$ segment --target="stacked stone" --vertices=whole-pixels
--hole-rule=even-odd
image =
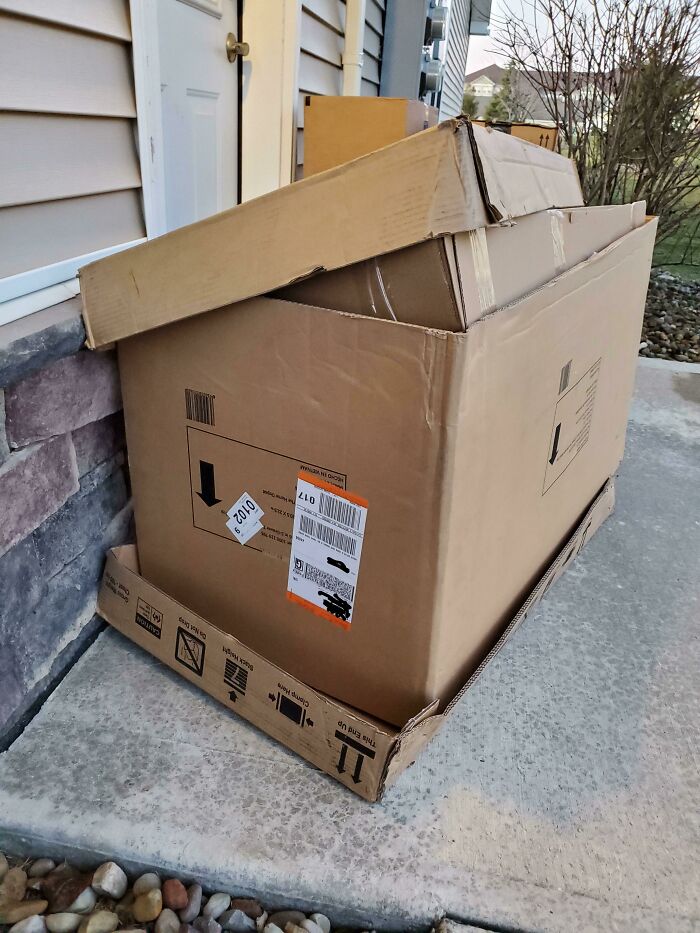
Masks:
[[[106,548],[130,539],[131,515],[125,470],[124,438],[118,375],[114,353],[89,352],[83,348],[85,338],[78,298],[0,328],[0,590],[0,748],[10,740],[32,708],[54,684],[101,623],[95,616],[95,600]]]
[[[331,923],[327,916],[318,912],[307,915],[297,910],[280,910],[268,913],[257,900],[249,897],[234,897],[222,891],[213,892],[206,896],[200,884],[193,883],[186,887],[180,880],[173,878],[163,881],[158,874],[150,872],[137,877],[131,886],[124,870],[113,861],[102,864],[92,873],[81,872],[65,863],[57,866],[51,859],[43,858],[10,867],[8,860],[0,852],[0,930],[9,926],[9,933],[155,933],[331,933]]]

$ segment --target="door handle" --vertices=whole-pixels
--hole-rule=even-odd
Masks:
[[[228,33],[225,46],[227,55],[229,62],[234,63],[239,55],[242,57],[248,56],[250,50],[248,42],[239,42],[233,33]]]

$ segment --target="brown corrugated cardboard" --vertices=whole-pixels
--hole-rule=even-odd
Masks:
[[[652,220],[524,298],[475,322],[464,334],[451,333],[260,298],[121,342],[120,360],[141,566],[147,580],[313,687],[394,724],[405,722],[435,697],[450,696],[478,664],[494,637],[512,615],[595,493],[616,468],[622,454],[655,227]],[[234,537],[236,515],[241,519],[248,543]],[[309,555],[319,540],[325,548],[321,556]]]
[[[510,225],[493,225],[473,231],[435,239],[334,271],[321,273],[275,292],[274,297],[342,311],[453,331],[461,331],[488,312],[503,306],[542,285],[643,224],[645,220],[645,203],[550,210],[522,217]]]
[[[229,634],[224,633],[141,577],[135,546],[116,548],[109,553],[98,601],[98,612],[115,628],[197,686],[368,801],[379,800],[385,789],[408,767],[443,724],[455,703],[470,689],[485,667],[612,512],[614,505],[614,488],[611,480],[604,485],[565,544],[518,611],[493,637],[478,666],[454,697],[428,703],[424,709],[395,729],[316,691]]]
[[[335,168],[82,268],[79,275],[89,346],[98,347],[259,294],[263,294],[319,271],[339,268],[445,234],[476,229],[492,221],[508,220],[548,208],[582,205],[581,191],[573,164],[561,156],[506,135],[471,126],[466,120],[452,120]]]
[[[304,105],[304,178],[354,159],[436,125],[438,121],[438,110],[417,99],[306,95]]]

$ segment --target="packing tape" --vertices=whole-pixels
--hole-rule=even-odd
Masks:
[[[472,255],[479,302],[482,313],[494,309],[496,302],[488,250],[486,232],[485,227],[469,231],[469,237]]]
[[[563,212],[556,210],[549,211],[555,266],[558,272],[565,269],[566,265],[566,260],[563,227],[565,220]]]

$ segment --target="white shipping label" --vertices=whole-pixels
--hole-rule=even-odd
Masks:
[[[265,514],[261,508],[247,492],[242,494],[226,513],[230,519],[226,522],[226,526],[240,543],[244,544],[263,527],[259,519]]]
[[[288,598],[302,605],[316,614],[347,628],[351,625],[367,514],[367,501],[306,473],[300,473],[297,484],[293,530],[288,581]]]

